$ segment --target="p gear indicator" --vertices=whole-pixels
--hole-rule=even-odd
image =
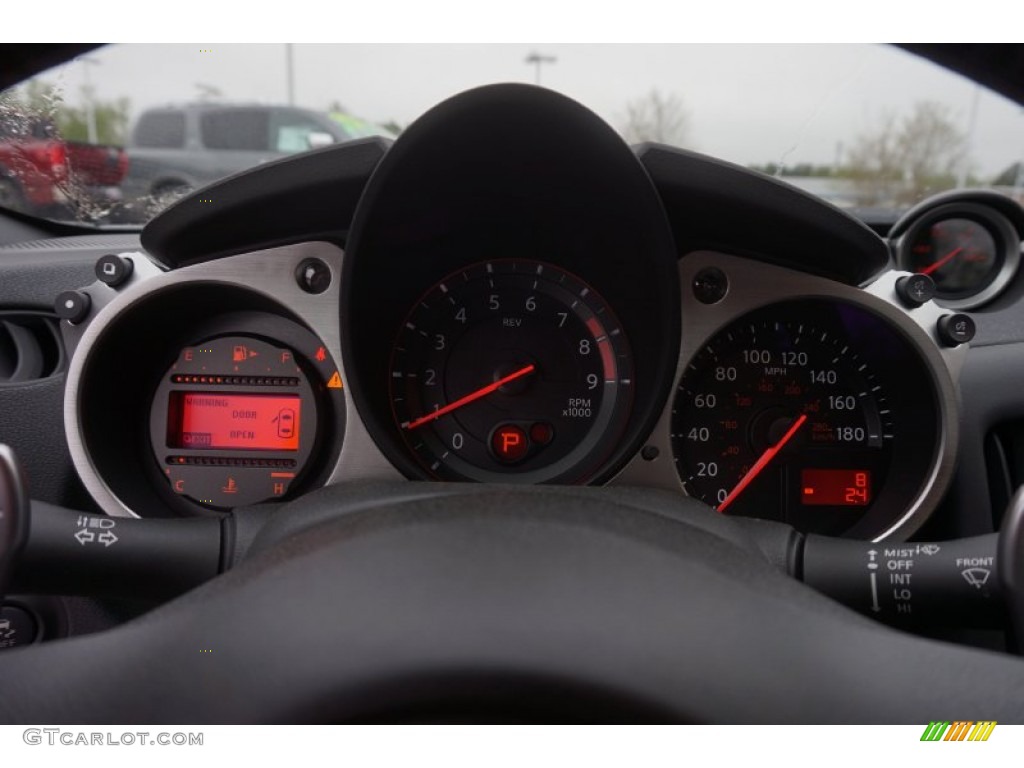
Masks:
[[[507,424],[499,427],[495,430],[491,440],[491,448],[496,458],[500,461],[511,464],[520,460],[525,457],[529,449],[529,441],[526,431],[513,424]]]
[[[155,456],[174,493],[205,506],[227,509],[283,497],[301,475],[313,451],[317,433],[317,394],[310,376],[322,375],[316,386],[325,398],[330,391],[327,376],[310,362],[305,370],[297,350],[273,345],[255,336],[224,336],[184,348],[165,375],[152,404],[150,435]],[[314,346],[306,351],[313,358],[318,349]]]

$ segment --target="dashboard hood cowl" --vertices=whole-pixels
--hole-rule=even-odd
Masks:
[[[368,137],[265,163],[213,183],[176,202],[150,221],[142,231],[141,239],[144,249],[161,264],[172,269],[247,251],[306,240],[343,241],[366,182],[392,142],[380,137]]]
[[[662,201],[680,254],[703,248],[716,248],[855,285],[865,284],[888,265],[890,255],[883,241],[868,227],[845,212],[785,182],[714,158],[664,145],[643,144],[633,148]],[[356,210],[367,183],[393,142],[371,137],[269,162],[217,182],[178,201],[148,223],[142,233],[143,248],[163,265],[171,269],[248,251],[315,239],[346,245]],[[511,104],[521,97],[522,86],[509,84],[480,88],[479,93],[506,94]],[[481,151],[502,152],[492,136],[480,135]],[[736,228],[737,220],[755,223]],[[564,127],[552,124],[553,135]]]

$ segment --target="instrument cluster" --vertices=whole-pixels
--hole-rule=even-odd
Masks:
[[[663,488],[705,501],[711,513],[784,521],[800,530],[879,540],[911,536],[938,506],[952,478],[958,445],[957,381],[975,323],[962,311],[1017,269],[999,218],[972,213],[979,200],[930,202],[893,229],[894,269],[885,269],[886,244],[860,223],[771,179],[675,150],[629,147],[598,117],[554,92],[509,86],[459,95],[414,123],[373,165],[343,239],[306,237],[164,270],[142,252],[109,256],[130,262],[114,285],[97,266],[98,281],[70,303],[83,310],[62,326],[73,355],[64,405],[72,459],[99,507],[114,515],[217,514],[254,504],[283,502],[335,482],[389,478],[496,483],[613,484]],[[761,250],[749,234],[761,223],[789,216],[789,228],[766,229]]]

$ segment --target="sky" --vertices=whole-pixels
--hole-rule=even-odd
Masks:
[[[984,179],[995,175],[1024,155],[1024,109],[952,73],[893,47],[855,44],[768,44],[744,45],[662,44],[328,44],[305,43],[292,46],[296,104],[320,110],[337,101],[353,114],[377,122],[396,121],[403,126],[446,97],[479,84],[507,81],[535,82],[535,68],[524,61],[532,50],[557,58],[542,68],[541,84],[581,101],[618,129],[624,127],[627,105],[654,90],[682,101],[688,118],[687,147],[744,165],[772,162],[830,164],[862,134],[890,114],[904,115],[916,101],[933,100],[949,105],[962,131],[970,137],[971,170]],[[216,87],[231,101],[287,102],[286,46],[282,44],[130,44],[105,48],[88,55],[92,63],[74,62],[45,78],[60,84],[69,103],[78,103],[87,76],[102,99],[129,97],[135,114],[149,106],[197,99],[199,83]]]

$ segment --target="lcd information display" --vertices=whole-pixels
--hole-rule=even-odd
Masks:
[[[167,447],[197,450],[216,450],[295,451],[299,450],[301,398],[296,395],[259,395],[177,391],[169,394]]]
[[[871,500],[871,473],[865,470],[831,469],[804,469],[801,473],[801,500],[804,505],[817,506],[867,506]]]

